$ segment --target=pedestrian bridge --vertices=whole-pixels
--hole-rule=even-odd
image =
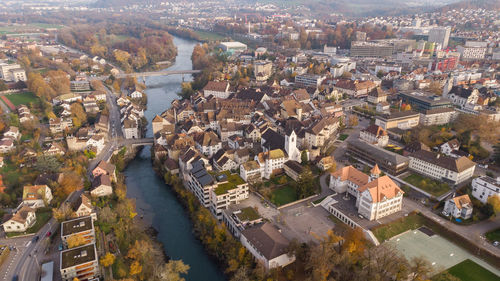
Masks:
[[[172,75],[181,74],[179,75],[192,74],[199,73],[202,71],[200,70],[163,70],[165,71],[147,72],[143,72],[125,73],[121,73],[116,75],[116,78],[137,77],[142,77],[161,76]]]
[[[147,145],[153,145],[154,143],[154,139],[152,138],[142,138],[138,139],[124,139],[119,142],[119,146],[126,146],[130,145],[134,146]]]

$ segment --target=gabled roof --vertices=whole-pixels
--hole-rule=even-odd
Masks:
[[[369,176],[358,170],[352,166],[348,166],[340,169],[330,174],[334,177],[339,179],[339,176],[341,181],[345,181],[348,180],[359,186],[363,186],[367,184],[369,181]]]
[[[23,200],[43,200],[47,188],[50,188],[46,185],[27,185],[29,186],[24,186],[23,191]]]
[[[225,92],[228,87],[228,84],[230,84],[226,81],[209,81],[205,87],[204,86],[203,91],[208,91]]]
[[[258,225],[246,229],[242,231],[241,235],[245,237],[268,261],[275,258],[287,253],[287,248],[289,243],[288,239],[283,236],[278,230],[277,228],[270,223],[266,223]]]
[[[371,134],[377,136],[375,137],[387,136],[387,131],[385,130],[381,127],[373,124],[362,130],[363,131]]]
[[[268,129],[262,134],[261,138],[266,142],[264,142],[264,146],[269,150],[279,149],[283,149],[284,147],[285,141],[285,137],[279,134],[272,129]]]
[[[92,184],[92,188],[94,189],[102,185],[109,186],[111,186],[111,181],[109,176],[102,174],[104,175],[100,175],[93,180]]]
[[[35,210],[31,208],[26,205],[24,205],[15,213],[14,213],[10,219],[11,219],[22,224],[26,223],[26,220],[30,212],[35,214]]]
[[[360,193],[366,190],[368,190],[371,196],[372,202],[376,203],[384,200],[385,199],[390,199],[404,193],[388,176],[382,176],[382,177],[375,179],[363,186],[358,189]]]
[[[457,159],[444,155],[439,154],[424,150],[420,150],[413,153],[410,156],[421,160],[455,172],[459,173],[464,171],[476,165],[473,161],[469,160],[467,157],[463,156]]]
[[[115,171],[115,165],[112,164],[106,161],[102,160],[101,160],[97,166],[96,168],[100,168],[107,172],[107,174],[112,175]]]
[[[461,210],[463,208],[470,208],[472,207],[472,203],[470,198],[466,193],[465,195],[459,196],[452,198],[456,207]]]

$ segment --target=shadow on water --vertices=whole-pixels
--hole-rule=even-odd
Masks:
[[[177,199],[173,192],[153,170],[149,146],[144,148],[125,170],[126,182],[128,189],[127,196],[136,199],[136,203],[139,214],[144,216],[144,220],[151,223],[158,232],[158,240],[163,244],[166,254],[173,259],[181,259],[191,267],[186,280],[191,281],[214,281],[225,280],[224,276],[213,260],[208,256],[200,242],[194,236],[192,226],[187,213]],[[148,101],[148,108],[144,114],[149,122],[147,136],[152,137],[150,122],[154,116],[168,109],[172,100],[176,98],[181,86],[182,79],[180,75],[146,78]],[[178,50],[178,55],[175,64],[169,68],[173,70],[186,69],[191,69],[191,54],[196,42],[173,37]]]

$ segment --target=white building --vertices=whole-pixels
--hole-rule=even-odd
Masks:
[[[95,244],[88,244],[83,246],[70,249],[60,252],[60,269],[61,277],[63,281],[73,281],[76,277],[78,281],[79,280],[97,280],[93,278],[100,277],[99,268],[99,258],[97,253]]]
[[[222,220],[223,210],[227,209],[230,205],[234,204],[238,204],[249,197],[249,188],[247,183],[237,174],[221,174],[227,178],[217,183],[217,187],[211,189],[210,194],[210,210],[215,217],[219,220]]]
[[[23,191],[23,203],[35,209],[49,206],[50,203],[53,198],[50,188],[46,185],[32,185],[28,186],[24,186]]]
[[[230,85],[228,81],[209,81],[205,87],[203,89],[203,93],[204,97],[214,96],[214,97],[222,99],[227,99],[232,92],[230,90]]]
[[[255,258],[259,262],[268,270],[274,268],[283,267],[295,261],[295,257],[292,253],[289,256],[288,249],[289,240],[283,236],[277,228],[270,223],[265,223],[258,225],[246,229],[241,232],[240,240],[242,244]]]
[[[302,74],[300,75],[296,75],[295,78],[295,84],[308,87],[309,86],[317,88],[323,81],[326,77],[324,76],[309,74]]]
[[[455,197],[448,199],[445,203],[444,209],[443,210],[443,214],[447,216],[452,216],[456,218],[468,219],[472,217],[473,207],[472,203],[468,195],[466,194],[464,195]]]
[[[0,78],[8,82],[28,81],[27,80],[25,70],[21,68],[22,67],[18,64],[11,64],[1,63],[0,66]]]
[[[441,145],[440,148],[441,153],[442,153],[448,156],[453,156],[454,153],[452,152],[458,151],[460,148],[460,142],[457,140],[459,139],[453,139]]]
[[[401,210],[404,192],[387,176],[379,177],[380,171],[377,164],[372,168],[370,177],[352,166],[343,167],[330,175],[330,188],[339,193],[346,193],[356,198],[356,207],[360,215],[369,220],[377,220],[381,218],[392,214]]]
[[[460,54],[460,58],[463,60],[477,60],[484,59],[486,54],[487,48],[487,42],[479,42],[467,41],[465,45],[466,46],[458,46],[457,49]]]
[[[430,29],[429,32],[428,42],[432,42],[437,43],[441,46],[441,49],[446,49],[448,45],[449,39],[451,32],[451,28],[449,27],[437,27]]]
[[[370,125],[370,126],[360,131],[360,136],[358,137],[362,140],[371,144],[377,145],[383,147],[387,146],[389,141],[389,137],[386,130],[385,131],[382,127],[375,125]]]
[[[272,151],[263,152],[259,153],[255,158],[259,165],[261,174],[263,178],[269,179],[272,175],[278,171],[283,168],[284,163],[289,159],[281,149],[270,150]]]
[[[409,168],[416,172],[429,177],[456,185],[469,179],[473,176],[476,164],[466,157],[455,158],[424,150],[420,150],[409,155]]]
[[[420,113],[420,124],[425,125],[423,126],[442,125],[447,124],[451,122],[456,118],[457,114],[457,113],[454,108],[439,108],[435,109],[427,110],[425,111]]]
[[[34,225],[36,222],[36,217],[35,210],[23,204],[21,204],[13,215],[4,223],[2,225],[6,233],[11,232],[24,232]]]
[[[481,176],[483,177],[476,178],[472,180],[472,196],[477,199],[481,201],[482,203],[486,204],[489,197],[494,196],[500,197],[500,176],[495,179],[487,176]]]

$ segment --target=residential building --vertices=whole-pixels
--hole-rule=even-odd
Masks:
[[[7,153],[11,151],[15,148],[14,143],[12,139],[4,139],[0,140],[0,153]]]
[[[187,186],[195,195],[203,206],[207,208],[210,206],[210,193],[211,189],[216,188],[217,184],[213,177],[209,174],[205,167],[204,161],[195,161],[192,166],[187,176]]]
[[[404,130],[411,129],[419,124],[420,117],[419,113],[412,111],[402,111],[400,112],[394,112],[388,115],[380,116],[376,116],[375,124],[381,127],[385,130],[390,130],[388,129],[396,128]]]
[[[451,108],[440,108],[428,110],[426,110],[420,113],[420,124],[426,126],[439,125],[443,125],[451,123],[457,116],[458,114],[455,109],[450,107]]]
[[[80,217],[91,216],[94,221],[97,220],[97,216],[93,206],[92,205],[90,197],[86,193],[82,193],[78,199],[74,202],[73,207],[75,214],[76,217]]]
[[[220,48],[225,52],[231,53],[232,54],[239,53],[243,52],[247,50],[247,45],[240,42],[222,42],[217,46]]]
[[[123,134],[126,139],[135,139],[139,138],[139,130],[137,122],[133,120],[126,118],[123,122]]]
[[[261,167],[259,163],[259,162],[253,160],[244,163],[240,165],[240,174],[241,178],[247,182],[252,182],[257,181],[262,179]]]
[[[242,244],[255,258],[258,262],[262,263],[267,270],[279,267],[283,267],[295,261],[295,256],[289,253],[288,249],[289,240],[283,236],[277,228],[270,223],[263,223],[246,229],[241,232],[240,240]]]
[[[113,193],[110,176],[105,174],[102,174],[98,176],[92,181],[92,187],[91,192],[90,192],[92,196],[97,197],[109,196]]]
[[[47,149],[44,149],[43,154],[49,156],[54,156],[58,155],[61,156],[65,154],[66,152],[65,148],[59,143],[52,142]]]
[[[65,221],[61,223],[61,239],[65,247],[68,247],[68,239],[73,236],[77,235],[81,237],[85,244],[95,243],[96,239],[95,234],[94,221],[91,216],[86,216],[84,217],[80,217]]]
[[[78,81],[70,81],[70,90],[73,92],[86,91],[90,91],[90,82],[86,80],[82,80]]]
[[[6,233],[13,232],[25,232],[36,223],[36,217],[35,210],[26,205],[21,204],[13,214],[8,216],[6,220],[2,225]]]
[[[264,82],[268,80],[272,73],[272,63],[273,62],[269,61],[258,60],[254,62],[254,72],[255,78],[257,82]]]
[[[391,57],[393,53],[394,47],[390,44],[378,42],[352,41],[351,43],[350,54],[351,57]]]
[[[333,117],[326,117],[318,120],[311,124],[309,128],[305,130],[304,142],[304,146],[310,149],[312,148],[316,148],[324,146],[329,140],[334,139],[337,134],[337,130],[340,125],[340,119]]]
[[[466,220],[472,218],[473,207],[472,203],[468,195],[466,193],[465,195],[459,196],[454,197],[447,200],[444,207],[443,212],[444,215],[462,219]]]
[[[116,181],[116,169],[115,165],[103,160],[101,160],[98,164],[92,171],[92,176],[95,178],[101,175],[106,175],[110,176],[113,181]]]
[[[222,220],[223,210],[227,209],[229,205],[237,204],[249,197],[249,189],[248,184],[237,174],[223,173],[217,176],[218,181],[217,186],[210,191],[210,206],[209,208],[212,213],[218,220]]]
[[[370,125],[370,126],[360,131],[360,135],[359,138],[365,142],[383,147],[387,146],[389,141],[389,137],[387,133],[382,127],[375,125]]]
[[[276,150],[271,150],[266,152],[262,152],[255,156],[255,159],[258,163],[260,167],[261,176],[268,179],[274,174],[281,172],[284,164],[288,159],[283,150],[279,149],[274,149]]]
[[[460,148],[460,142],[455,138],[445,143],[440,146],[440,152],[448,156],[453,156],[454,152],[458,151]]]
[[[309,74],[301,74],[295,76],[295,82],[298,86],[311,87],[318,87],[323,81],[326,77],[324,76]]]
[[[318,168],[322,171],[324,171],[328,170],[334,166],[336,166],[335,160],[334,160],[333,156],[325,156],[319,160],[317,164]]]
[[[375,88],[374,88],[368,93],[367,100],[368,102],[372,104],[376,104],[384,102],[388,101],[387,100],[387,94],[379,87]]]
[[[61,276],[63,281],[72,281],[76,278],[79,280],[91,280],[100,276],[99,270],[99,266],[98,257],[95,244],[88,244],[86,245],[62,251],[60,254],[60,270]]]
[[[429,93],[420,91],[413,91],[409,92],[402,92],[397,95],[402,99],[402,103],[410,104],[413,110],[420,112],[437,109],[444,108],[448,108],[452,107],[452,103],[449,99]]]
[[[339,193],[345,193],[356,198],[356,207],[360,215],[369,220],[377,220],[381,218],[397,212],[401,210],[404,192],[387,176],[380,177],[381,172],[376,164],[370,172],[370,175],[365,174],[352,166],[343,167],[335,172],[330,174],[330,188]]]
[[[14,64],[0,63],[0,78],[8,82],[10,82],[27,81],[27,77],[24,68],[23,70],[20,64]]]
[[[214,97],[222,99],[227,99],[232,92],[230,90],[230,85],[228,81],[209,81],[205,87],[203,89],[204,97],[214,96]]]
[[[444,90],[443,95],[444,96],[451,100],[453,104],[458,106],[462,108],[464,108],[468,105],[476,105],[478,101],[479,97],[479,91],[475,88],[469,88],[461,86],[452,86],[450,90],[448,91]]]
[[[461,61],[462,60],[480,60],[484,59],[488,48],[487,42],[479,42],[467,41],[465,45],[463,46],[459,46],[458,45],[457,50],[460,54]]]
[[[204,132],[198,133],[193,136],[193,138],[196,144],[196,147],[200,152],[209,157],[212,157],[215,153],[221,149],[222,149],[222,143],[218,136],[212,131],[208,131]]]
[[[488,203],[488,198],[492,196],[496,196],[500,198],[500,176],[495,179],[488,176],[482,176],[472,180],[472,196],[480,201],[484,204]]]
[[[428,177],[432,178],[455,185],[463,182],[469,179],[473,176],[476,164],[464,156],[456,158],[424,150],[420,150],[409,155],[410,162],[409,167],[410,169]]]
[[[451,32],[451,28],[449,27],[436,27],[429,30],[428,42],[438,43],[441,47],[441,49],[446,49],[448,46],[449,39]]]
[[[228,230],[237,238],[241,237],[241,232],[245,229],[253,226],[262,222],[264,220],[260,215],[255,208],[251,207],[240,208],[230,206],[229,208],[223,211],[223,215],[222,222],[226,225]]]
[[[31,185],[27,186],[24,186],[23,191],[23,204],[24,204],[34,209],[45,207],[49,206],[50,203],[53,198],[50,188],[46,185]]]
[[[18,127],[10,126],[9,126],[8,130],[4,132],[3,137],[4,138],[11,139],[15,141],[17,141],[21,136],[20,132]]]
[[[373,81],[368,80],[364,81],[358,80],[343,79],[338,81],[334,86],[334,89],[338,90],[340,93],[348,95],[355,98],[363,97],[367,97],[369,92],[378,87]],[[378,98],[378,91],[377,93],[377,100]]]

